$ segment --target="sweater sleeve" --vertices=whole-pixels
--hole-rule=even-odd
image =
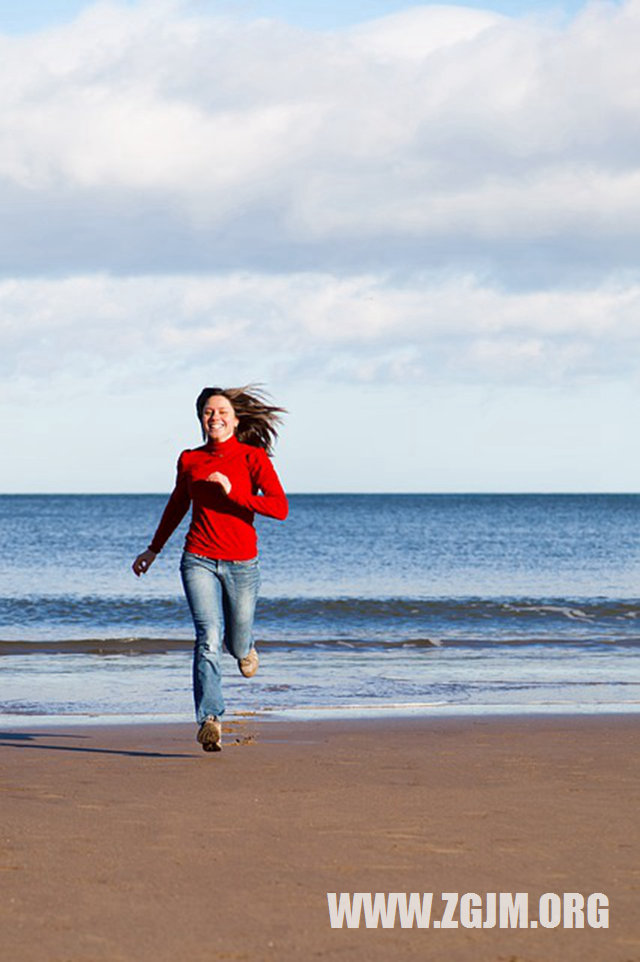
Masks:
[[[250,459],[248,464],[254,488],[262,492],[261,494],[242,494],[232,489],[228,496],[231,501],[256,513],[283,521],[288,516],[288,501],[280,481],[269,457],[263,449],[256,448]]]
[[[176,483],[173,491],[167,503],[157,529],[149,546],[149,550],[159,553],[185,516],[189,508],[191,499],[188,486],[188,480],[183,461],[184,456],[182,453],[178,461]]]

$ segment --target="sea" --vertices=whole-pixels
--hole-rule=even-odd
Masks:
[[[257,517],[263,585],[254,629],[261,670],[251,681],[241,677],[231,656],[225,658],[224,688],[229,716],[312,718],[395,714],[456,715],[637,712],[640,708],[640,494],[299,494],[290,496],[290,516],[285,522]],[[72,722],[192,721],[191,683],[192,626],[177,571],[187,524],[185,520],[147,574],[136,579],[130,563],[150,541],[166,501],[166,495],[0,495],[0,712],[4,726]]]

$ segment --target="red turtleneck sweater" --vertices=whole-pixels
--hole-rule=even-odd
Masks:
[[[223,442],[209,442],[201,447],[183,451],[178,460],[176,483],[149,548],[158,554],[193,503],[192,518],[184,546],[186,551],[214,559],[238,561],[249,560],[257,556],[257,537],[253,522],[255,513],[283,520],[288,514],[287,499],[277,475],[265,450],[241,443],[234,436]],[[227,496],[220,484],[205,480],[215,470],[227,476],[231,484],[231,490]]]

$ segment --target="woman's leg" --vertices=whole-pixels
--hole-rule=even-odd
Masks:
[[[260,583],[260,575],[258,557],[250,561],[242,562],[219,562],[220,568],[219,573],[223,588],[222,600],[224,615],[224,641],[229,653],[238,660],[245,658],[253,646],[253,625],[256,605]]]
[[[218,570],[220,562],[185,552],[182,558],[180,570],[185,593],[191,612],[196,633],[193,663],[193,690],[197,723],[201,724],[207,716],[222,716],[225,710],[221,684],[221,664],[222,642],[224,631],[223,590]]]

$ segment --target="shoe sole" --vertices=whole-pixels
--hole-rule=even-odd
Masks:
[[[221,741],[221,731],[212,728],[212,726],[207,726],[198,732],[197,739],[205,752],[218,752],[222,750]]]
[[[239,670],[242,675],[247,678],[253,677],[257,673],[259,666],[259,658],[257,652],[254,652],[255,656],[252,660],[250,665],[245,668],[242,664],[243,659],[238,661]]]

